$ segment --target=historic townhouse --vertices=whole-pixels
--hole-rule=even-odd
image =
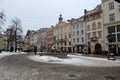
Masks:
[[[47,50],[47,32],[48,28],[42,28],[38,30],[37,33],[38,33],[37,44],[38,51],[41,51],[42,52]]]
[[[3,34],[3,50],[6,51],[7,51],[7,36]]]
[[[102,5],[103,13],[104,31],[105,29],[104,33],[105,32],[104,36],[105,34],[104,38],[105,36],[105,45],[106,43],[105,49],[108,50],[109,48],[113,48],[112,49],[114,52],[115,53],[120,55],[120,4],[116,2],[113,0],[102,0]]]
[[[52,25],[51,28],[50,27],[47,31],[47,46],[48,48],[52,48],[54,39],[54,27]]]
[[[54,40],[55,44],[55,46],[58,50],[59,49],[64,52],[68,51],[71,52],[71,34],[70,23],[64,22],[63,21],[62,15],[60,15],[59,19],[59,23],[55,26],[54,30],[55,42]]]
[[[29,49],[30,42],[29,44],[30,41],[28,40],[30,40],[29,37],[25,37],[23,41],[23,51],[28,51]]]
[[[85,49],[86,45],[85,47],[86,42],[86,38],[85,25],[84,17],[81,17],[77,19],[73,19],[71,22],[71,31],[72,35],[71,42],[72,40],[71,44],[72,48],[72,52],[82,53],[83,49]]]
[[[33,49],[35,45],[36,47],[37,45],[38,35],[36,30],[35,32],[30,35],[30,48]]]
[[[39,30],[35,31],[28,31],[25,38],[24,39],[24,51],[28,50],[33,51],[34,47],[35,46],[36,46],[38,51],[44,51],[47,47],[47,28],[40,28]]]
[[[3,34],[0,34],[0,50],[7,51],[7,36]]]
[[[105,47],[104,36],[103,26],[102,15],[102,10],[101,5],[97,5],[95,9],[89,11],[85,10],[84,9],[84,14],[86,26],[87,40],[87,47],[88,53],[102,54],[102,49],[104,52]]]
[[[3,48],[3,34],[0,34],[0,50],[4,49]]]
[[[25,37],[24,36],[23,45],[23,51],[27,51],[32,49],[32,45],[31,47],[30,42],[31,34],[32,34],[36,31],[32,30],[28,30]]]

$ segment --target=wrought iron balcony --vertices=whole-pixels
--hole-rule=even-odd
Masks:
[[[90,40],[93,42],[97,41],[98,39],[98,37],[92,37]]]

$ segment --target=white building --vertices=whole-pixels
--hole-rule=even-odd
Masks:
[[[72,51],[74,52],[81,53],[85,47],[86,41],[86,35],[85,26],[85,22],[83,17],[76,19],[72,21],[71,26],[71,32],[72,36],[71,40],[72,42],[71,43]]]
[[[43,50],[43,46],[45,49],[47,46],[47,42],[46,44],[47,38],[47,28],[42,28],[34,32],[29,35],[29,47],[31,51],[34,47],[35,46],[36,46],[38,51],[39,51]]]
[[[108,50],[112,45],[113,47],[113,49],[116,54],[120,54],[120,4],[116,2],[114,1],[116,0],[102,0],[102,5],[103,15],[104,29],[105,35],[104,33],[105,41],[105,45],[106,43],[105,49]]]
[[[41,28],[41,29],[37,31],[38,35],[37,44],[36,44],[38,48],[38,51],[43,51],[47,49],[47,29],[49,28]]]

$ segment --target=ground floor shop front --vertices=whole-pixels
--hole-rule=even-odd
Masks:
[[[83,53],[84,52],[86,48],[85,49],[85,45],[73,45],[72,48],[72,52],[75,53]]]

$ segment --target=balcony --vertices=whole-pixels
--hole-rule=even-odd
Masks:
[[[98,41],[98,37],[94,37],[90,38],[91,41],[94,42]]]

